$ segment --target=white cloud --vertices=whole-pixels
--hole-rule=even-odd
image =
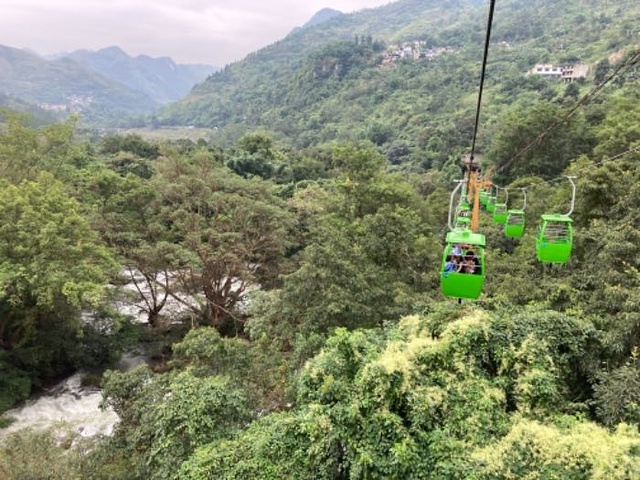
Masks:
[[[203,62],[220,65],[239,59],[251,52],[283,37],[294,27],[305,23],[315,12],[326,7],[348,12],[389,3],[388,0],[135,0],[5,0],[0,0],[0,44],[23,48],[30,48],[40,53],[47,54],[84,48],[95,49],[116,44],[131,54],[146,54],[154,56],[170,56],[179,62]]]

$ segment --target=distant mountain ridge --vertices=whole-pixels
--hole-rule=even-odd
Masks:
[[[44,110],[60,113],[100,111],[101,113],[119,111],[130,113],[150,112],[157,107],[157,103],[143,93],[136,92],[121,84],[99,74],[89,71],[70,59],[66,58],[50,61],[28,51],[0,45],[0,94],[37,105]]]
[[[59,117],[78,112],[89,121],[117,123],[133,115],[147,115],[157,109],[159,105],[180,99],[187,95],[195,84],[204,80],[217,69],[209,65],[191,64],[181,65],[166,57],[155,58],[145,55],[131,57],[118,47],[109,47],[95,52],[83,50],[43,57],[32,51],[0,45],[0,89],[1,105],[31,112],[46,112],[46,117]]]
[[[193,86],[203,81],[218,69],[210,65],[200,64],[178,64],[168,57],[155,58],[146,55],[130,56],[119,47],[111,46],[96,51],[82,50],[60,54],[62,58],[71,59],[86,69],[116,81],[135,91],[143,93],[158,103],[166,103],[177,100],[187,95]]]
[[[336,42],[353,42],[356,36],[391,42],[407,38],[422,39],[431,31],[456,22],[463,12],[479,0],[401,0],[373,9],[368,9],[348,14],[331,15],[329,19],[322,10],[312,17],[305,28],[297,28],[281,40],[248,55],[244,60],[235,63],[212,75],[194,88],[189,96],[171,105],[157,116],[164,125],[193,125],[220,128],[234,124],[241,124],[242,128],[265,127],[273,128],[282,123],[282,119],[300,115],[308,118],[307,106],[290,97],[306,98],[307,105],[319,92],[314,84],[301,85],[301,76],[311,55]],[[336,89],[327,89],[320,97],[326,98],[334,93]],[[279,112],[283,105],[287,112]],[[441,44],[449,45],[445,39]]]

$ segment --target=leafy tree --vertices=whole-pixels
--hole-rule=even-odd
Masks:
[[[98,298],[107,275],[115,265],[108,251],[96,243],[96,236],[80,213],[80,208],[77,202],[67,196],[62,185],[49,174],[40,174],[35,182],[25,181],[18,186],[4,185],[0,192],[0,302],[4,313],[0,322],[0,345],[7,350],[27,342],[42,322],[47,322],[47,314],[68,315],[77,310],[87,301],[94,301]]]
[[[518,106],[511,109],[499,121],[500,126],[493,137],[485,158],[497,169],[507,165],[502,175],[510,179],[516,177],[532,175],[542,175],[554,178],[560,174],[572,159],[587,151],[590,141],[589,136],[585,129],[583,120],[575,117],[567,121],[560,121],[565,112],[553,104],[539,103],[529,108]],[[531,149],[514,162],[509,161],[538,137],[543,132],[554,125],[556,125],[535,148]]]
[[[136,134],[128,134],[124,136],[114,135],[105,137],[102,141],[100,148],[102,153],[114,155],[123,152],[128,152],[142,158],[153,160],[158,158],[160,154],[160,150],[158,145],[146,141],[140,136]]]
[[[228,161],[226,165],[237,174],[247,178],[254,176],[257,176],[266,179],[271,178],[274,174],[275,169],[273,164],[263,152],[250,154],[242,150],[241,150]]]
[[[229,318],[239,319],[237,309],[242,305],[249,290],[277,276],[279,262],[284,252],[286,233],[290,220],[289,215],[267,185],[241,178],[219,165],[207,155],[198,155],[190,162],[177,161],[165,163],[157,184],[163,198],[162,217],[171,225],[170,229],[178,247],[172,265],[173,279],[184,293],[194,296],[205,294],[202,303],[187,302],[173,291],[172,296],[186,305],[212,325],[222,329]]]
[[[14,365],[15,361],[7,351],[4,349],[0,351],[0,365],[2,373],[0,380],[1,393],[0,396],[0,413],[10,409],[16,401],[27,398],[31,391],[32,384],[29,372],[19,368]]]
[[[637,89],[640,79],[613,94],[607,101],[607,116],[598,127],[596,133],[598,144],[594,151],[597,159],[605,156],[612,157],[618,155],[636,144],[640,139],[640,107],[638,103],[640,96]]]
[[[568,100],[574,101],[572,102],[578,101],[580,94],[580,90],[577,84],[572,82],[567,85],[564,92],[563,96],[565,100],[570,99]]]
[[[532,478],[597,479],[632,479],[640,465],[640,459],[637,453],[639,439],[637,431],[622,425],[612,434],[593,424],[567,419],[559,425],[543,425],[534,421],[521,421],[515,424],[507,436],[496,445],[490,445],[474,454],[474,458],[482,466],[467,478],[478,479],[502,479],[527,477]]]
[[[142,307],[148,315],[149,324],[153,327],[159,326],[161,313],[167,302],[169,296],[170,268],[174,257],[175,247],[168,243],[168,232],[161,216],[158,192],[149,182],[131,174],[123,178],[107,169],[100,169],[88,175],[85,180],[85,201],[95,205],[93,219],[94,227],[101,233],[103,240],[120,255],[126,279],[131,282],[140,298]]]
[[[64,187],[49,174],[42,173],[33,181],[24,181],[16,186],[4,184],[0,186],[0,361],[7,368],[2,380],[4,393],[0,397],[0,407],[6,408],[29,392],[31,381],[36,381],[42,376],[55,374],[69,365],[69,349],[80,347],[67,340],[82,334],[79,318],[80,308],[99,300],[105,282],[116,266],[110,252],[98,244],[96,235],[80,212],[80,205],[66,194]]]
[[[271,480],[286,478],[294,478],[304,480],[337,478],[334,460],[329,464],[316,463],[310,457],[313,439],[328,433],[326,429],[320,428],[314,423],[314,418],[302,421],[293,414],[283,413],[274,413],[255,421],[244,431],[242,436],[223,443],[210,443],[198,449],[182,466],[178,477],[182,480],[197,480],[215,477],[223,480],[238,478]]]
[[[54,124],[37,130],[29,127],[20,116],[13,114],[7,116],[7,128],[0,131],[0,177],[9,182],[16,184],[25,179],[34,180],[40,171],[46,170],[54,174],[59,174],[77,147],[71,141],[75,126],[75,118],[72,117],[64,123]]]
[[[248,134],[242,137],[238,142],[238,148],[245,151],[250,154],[255,154],[259,152],[263,153],[266,158],[270,159],[274,159],[273,142],[268,136],[258,133],[254,133],[252,134]]]
[[[177,477],[177,470],[181,462],[191,454],[196,446],[206,442],[229,437],[246,419],[245,396],[233,387],[226,377],[198,378],[190,370],[154,376],[143,366],[129,373],[107,372],[104,378],[104,405],[113,407],[121,419],[113,445],[123,442],[125,448],[134,458],[134,470],[129,473],[129,478],[168,479]],[[113,468],[111,462],[121,462],[117,455],[110,458],[107,450],[104,463],[99,469]]]
[[[317,350],[320,336],[338,326],[353,328],[380,326],[385,321],[394,321],[408,310],[408,306],[423,299],[433,281],[425,272],[437,262],[438,253],[427,248],[431,240],[429,226],[430,214],[413,188],[399,176],[384,173],[382,157],[367,150],[354,147],[344,147],[335,150],[334,163],[339,174],[333,185],[327,186],[326,203],[310,228],[309,244],[302,254],[299,268],[285,277],[281,291],[263,293],[251,307],[253,315],[250,328],[255,338],[277,338],[285,350],[296,348],[301,359]]]
[[[260,346],[239,338],[229,338],[221,337],[217,330],[211,327],[192,329],[181,341],[173,346],[174,357],[170,364],[173,368],[191,368],[195,375],[202,377],[221,375],[233,379],[234,384],[243,390],[248,400],[248,406],[254,413],[283,408],[291,398],[286,394],[288,386],[283,370],[284,359],[280,353],[272,349],[264,349]]]
[[[391,145],[387,154],[387,159],[390,164],[395,165],[402,163],[405,158],[411,153],[409,146],[403,142],[396,142]]]
[[[394,137],[394,132],[392,128],[388,125],[381,122],[371,123],[367,128],[366,133],[366,137],[372,142],[377,145],[382,145],[390,141]]]
[[[125,176],[130,173],[144,179],[149,179],[154,173],[153,169],[149,161],[128,152],[119,152],[110,160],[109,165],[113,170],[122,175]]]
[[[597,63],[594,72],[594,80],[597,84],[601,84],[605,80],[609,73],[611,69],[610,63],[608,59],[603,59]]]
[[[633,424],[640,425],[640,368],[637,361],[637,349],[633,356],[628,363],[612,371],[605,371],[600,374],[600,381],[595,387],[595,396],[599,418],[607,425],[611,427],[623,422]]]
[[[513,321],[477,310],[440,307],[424,318],[406,317],[390,330],[348,331],[340,328],[329,338],[322,351],[307,363],[295,379],[296,407],[290,412],[266,415],[229,441],[213,442],[197,450],[182,466],[180,478],[408,478],[468,478],[496,478],[558,476],[569,478],[630,478],[640,460],[637,447],[640,437],[637,431],[624,425],[612,434],[590,422],[555,413],[558,398],[567,398],[563,385],[571,376],[572,363],[582,356],[590,326],[576,319],[541,310],[521,310]],[[510,405],[513,395],[513,384],[519,410],[515,414]],[[548,422],[534,419],[545,411]],[[574,340],[571,333],[582,335]]]
[[[84,456],[90,448],[89,442],[81,440],[74,440],[71,433],[59,428],[53,428],[43,432],[29,429],[12,434],[3,439],[0,450],[0,473],[3,479],[10,480],[37,479],[65,480],[86,478],[83,464]],[[71,448],[72,443],[76,444]]]

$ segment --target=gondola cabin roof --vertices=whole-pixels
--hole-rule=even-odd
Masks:
[[[485,237],[484,235],[471,232],[471,230],[466,229],[464,230],[455,230],[448,233],[446,237],[446,243],[476,245],[484,247],[485,245]]]
[[[572,220],[569,216],[565,215],[555,214],[543,214],[541,217],[543,221],[558,222],[567,222],[571,224]]]

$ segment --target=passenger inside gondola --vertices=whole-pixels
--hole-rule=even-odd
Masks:
[[[444,272],[446,276],[450,273],[459,273],[463,271],[464,263],[461,255],[449,255],[446,262],[444,268]]]
[[[448,256],[445,265],[444,269],[444,273],[451,273],[457,270],[457,265],[453,257],[452,256]]]
[[[464,273],[473,274],[480,274],[480,267],[477,255],[471,250],[467,250],[465,256],[463,271]]]
[[[475,274],[481,274],[481,266],[479,256],[471,249],[471,245],[455,244],[451,250],[451,254],[447,256],[444,267],[443,272],[447,276],[452,273]]]
[[[544,231],[543,243],[570,243],[568,227],[566,223],[562,222],[556,223],[548,223]]]

